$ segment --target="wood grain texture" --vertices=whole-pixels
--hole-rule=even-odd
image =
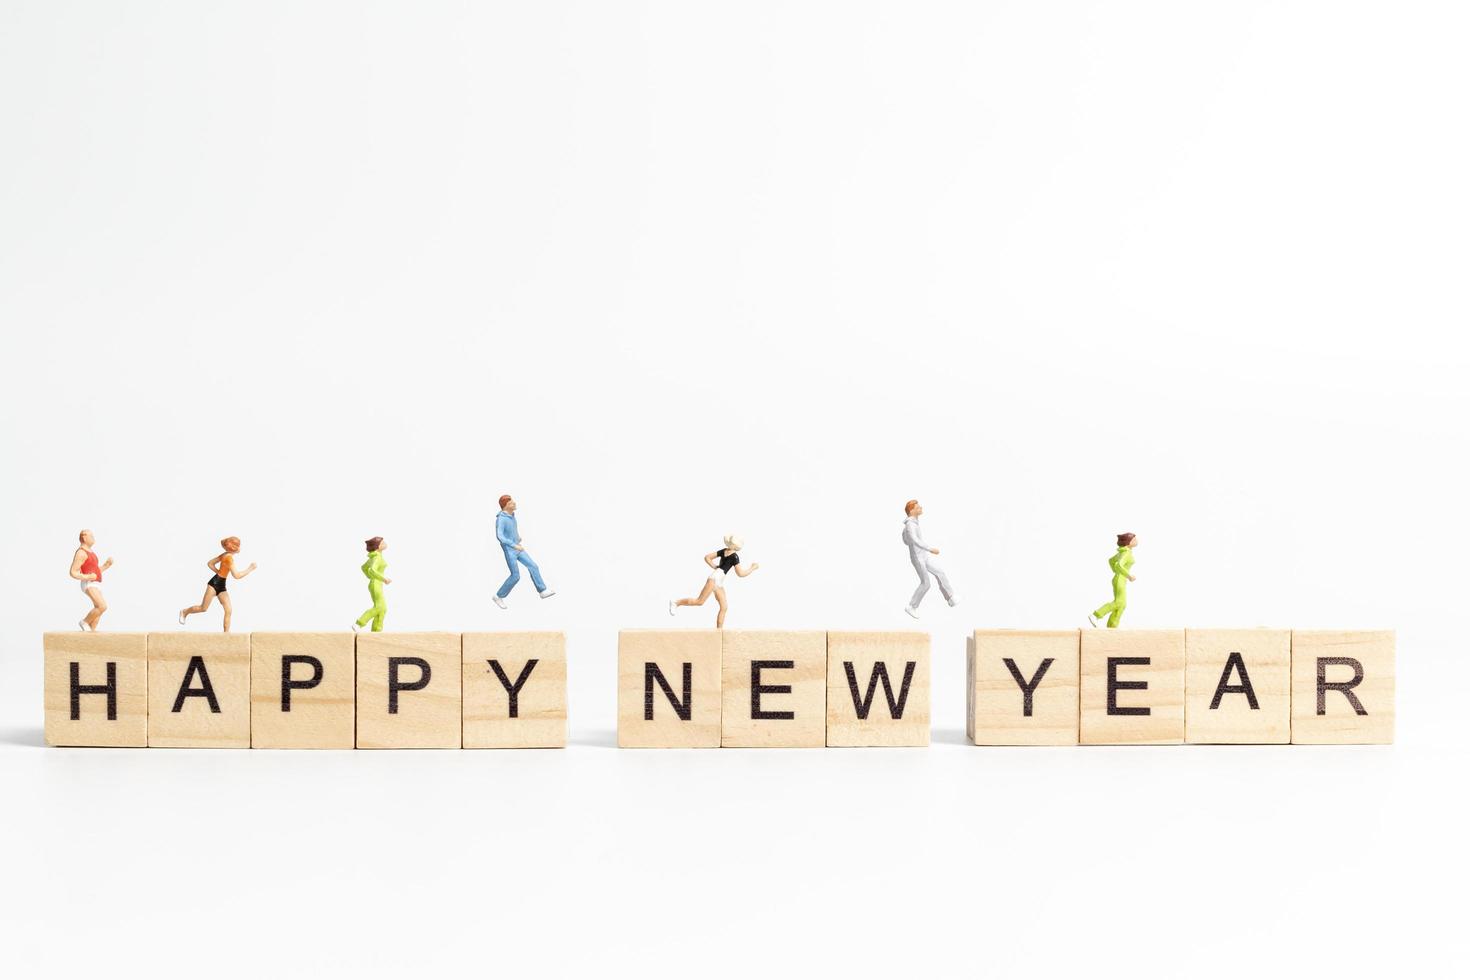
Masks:
[[[148,634],[149,678],[149,706],[148,743],[150,747],[202,748],[248,748],[250,744],[251,643],[249,634],[169,632]],[[203,691],[205,673],[217,704],[211,705],[206,697],[196,695],[178,698],[187,681],[189,691]],[[197,657],[203,669],[190,676],[189,665]]]
[[[977,630],[969,640],[967,672],[969,678],[967,732],[976,745],[1076,745],[1079,740],[1079,687],[1080,631]],[[1010,660],[1026,685],[1033,685],[1030,716],[1026,714],[1026,695],[1006,661]],[[1037,674],[1049,660],[1038,681]]]
[[[459,748],[461,744],[461,686],[462,664],[460,634],[435,632],[409,633],[357,633],[356,637],[357,747],[364,749],[407,748]],[[427,683],[421,690],[398,690],[396,714],[391,709],[390,674],[393,658],[413,658],[423,661],[429,668]],[[398,667],[400,687],[415,685],[423,678],[423,670],[412,662]]]
[[[1291,635],[1289,630],[1248,629],[1206,630],[1186,629],[1186,741],[1192,743],[1238,744],[1284,744],[1290,741],[1291,715]],[[1240,688],[1248,686],[1256,707]],[[1214,704],[1223,682],[1225,690]]]
[[[1394,631],[1292,631],[1292,742],[1296,744],[1389,744],[1394,742],[1396,661]],[[1331,663],[1335,660],[1354,660],[1362,669],[1362,679],[1349,690],[1365,713],[1360,715],[1345,692],[1331,686],[1351,684],[1357,674],[1351,663]],[[1319,659],[1325,688],[1322,693],[1319,712],[1318,683]]]
[[[922,632],[863,632],[828,632],[826,745],[834,747],[875,746],[928,746],[930,738],[930,636]],[[902,685],[906,675],[910,675],[906,696]],[[902,699],[901,712],[896,715],[893,706]],[[885,672],[888,680],[886,687],[881,678]],[[866,704],[866,718],[861,717]]]
[[[826,743],[827,635],[820,631],[778,631],[728,630],[723,632],[722,747],[823,747]],[[761,693],[752,698],[752,663],[774,664],[789,663],[791,667],[764,666],[759,670]],[[763,715],[790,713],[790,718],[754,717],[757,710]],[[790,691],[770,691],[771,687],[787,687]]]
[[[1081,631],[1080,743],[1085,744],[1181,744],[1185,733],[1185,635],[1183,630],[1090,629]],[[1110,712],[1108,701],[1108,666],[1110,658],[1147,659],[1148,664],[1116,664],[1115,708]],[[1125,686],[1140,683],[1148,685],[1143,689]],[[1127,714],[1137,710],[1146,710],[1148,714]]]
[[[148,646],[146,633],[74,632],[43,634],[45,739],[49,746],[145,747],[148,743]],[[107,685],[109,663],[113,664],[114,718],[108,718],[109,698],[104,694],[82,694],[77,698],[78,718],[71,720],[71,664],[76,663],[79,688]]]
[[[626,630],[619,633],[618,656],[618,746],[634,748],[661,748],[670,747],[719,748],[721,737],[721,677],[722,637],[719,630]],[[654,664],[681,705],[687,708],[688,719],[681,718],[665,692],[655,681],[648,693],[646,664]],[[685,663],[689,664],[690,685],[686,699],[683,681]],[[652,720],[646,716],[651,705]]]
[[[465,633],[462,638],[463,748],[564,748],[567,741],[567,662],[565,634],[558,632],[505,632],[497,633]],[[506,684],[515,689],[515,717],[511,715],[511,694]],[[529,673],[523,673],[534,659]]]
[[[348,749],[355,747],[356,689],[355,635],[350,632],[285,633],[258,632],[251,634],[251,744],[253,748]],[[320,680],[311,688],[292,687],[288,701],[283,701],[283,657],[311,657],[320,663]],[[289,664],[291,682],[302,685],[316,678],[316,667],[309,662],[293,661]]]

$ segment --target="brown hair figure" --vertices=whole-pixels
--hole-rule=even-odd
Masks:
[[[222,553],[208,562],[207,566],[213,574],[206,584],[205,591],[200,604],[182,609],[179,614],[178,623],[183,626],[189,615],[206,611],[217,596],[223,609],[223,632],[230,632],[232,605],[227,592],[228,578],[243,579],[257,568],[254,562],[242,571],[235,569],[236,556],[240,550],[241,542],[238,537],[231,536],[221,540]]]
[[[1128,531],[1117,536],[1118,552],[1109,559],[1109,566],[1114,573],[1112,582],[1113,600],[1099,608],[1089,615],[1089,623],[1095,627],[1099,625],[1098,620],[1106,618],[1106,627],[1117,628],[1127,604],[1127,583],[1135,581],[1135,577],[1130,573],[1135,560],[1131,551],[1136,545],[1138,536]]]
[[[742,540],[734,534],[724,536],[724,548],[706,555],[703,560],[712,570],[698,597],[678,599],[669,601],[669,615],[674,616],[679,606],[702,606],[712,593],[719,606],[715,628],[723,628],[727,610],[727,603],[724,585],[727,573],[732,570],[740,577],[745,577],[760,568],[757,562],[747,566],[740,563],[738,552],[743,546]]]
[[[391,583],[391,579],[385,578],[387,563],[382,553],[386,548],[386,542],[380,535],[365,540],[367,558],[361,569],[367,578],[372,606],[360,616],[353,626],[354,633],[371,623],[373,632],[382,632],[387,611],[383,587]]]
[[[79,535],[79,545],[74,554],[69,573],[71,578],[79,582],[81,591],[91,602],[93,607],[78,623],[79,629],[95,631],[102,615],[108,608],[100,588],[103,572],[112,567],[113,561],[110,557],[101,563],[93,550],[95,538],[91,530],[82,530]]]

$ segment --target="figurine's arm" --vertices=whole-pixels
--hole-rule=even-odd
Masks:
[[[509,522],[497,519],[496,526],[496,533],[497,539],[503,546],[514,548],[518,547],[519,541],[512,540],[507,529]]]
[[[84,549],[78,548],[74,556],[69,573],[70,577],[76,580],[83,581],[93,581],[97,577],[91,573],[81,573],[80,569],[85,560],[85,553]]]
[[[758,569],[759,563],[753,563],[748,566],[744,565],[738,565],[735,569],[736,574],[740,577],[746,577]]]
[[[382,569],[375,564],[370,563],[363,568],[367,577],[371,581],[380,581],[387,582]]]
[[[718,568],[718,551],[706,555],[703,560],[710,568]]]
[[[207,566],[211,572],[218,574],[222,555],[211,559],[207,562]]]
[[[258,568],[256,563],[252,562],[243,572],[232,566],[231,571],[231,576],[236,579],[242,579]]]

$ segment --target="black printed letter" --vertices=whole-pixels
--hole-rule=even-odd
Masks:
[[[172,713],[181,713],[187,697],[202,697],[206,699],[211,713],[222,713],[202,656],[195,655],[190,658],[184,678],[172,708]],[[197,675],[201,687],[191,688],[191,680]]]
[[[317,658],[309,655],[283,655],[281,659],[281,711],[288,714],[291,710],[291,691],[311,689],[320,684],[324,675],[323,663]],[[311,665],[314,675],[308,680],[291,680],[291,668],[296,664]]]
[[[760,699],[763,694],[789,694],[792,690],[791,685],[762,685],[760,672],[764,669],[790,669],[795,667],[794,661],[786,660],[751,661],[751,681],[750,708],[752,720],[791,720],[795,718],[794,711],[766,711],[761,708]]]
[[[418,657],[389,657],[388,702],[388,714],[398,714],[399,691],[416,691],[424,689],[429,684],[431,677],[431,667],[427,661]],[[419,678],[411,683],[400,682],[399,672],[400,666],[411,665],[417,667],[420,672]]]
[[[1145,681],[1118,681],[1116,669],[1120,666],[1147,666],[1152,662],[1150,657],[1109,657],[1107,664],[1107,715],[1112,716],[1116,715],[1127,716],[1147,716],[1151,714],[1150,707],[1118,707],[1116,694],[1120,690],[1146,690],[1149,684]]]
[[[880,678],[884,689],[891,716],[895,720],[902,719],[910,684],[916,668],[916,661],[907,661],[899,695],[896,700],[894,696],[885,662],[879,661],[874,664],[870,677],[865,698],[860,696],[853,662],[844,661],[844,667],[849,688],[858,719],[867,720]]]
[[[652,721],[654,717],[653,684],[657,682],[672,706],[677,716],[685,722],[692,719],[692,662],[684,662],[682,666],[683,696],[682,704],[676,697],[670,685],[658,666],[652,662],[645,662],[645,721]]]
[[[80,680],[80,662],[70,662],[70,719],[74,721],[80,720],[80,696],[86,694],[105,694],[107,698],[106,717],[108,721],[117,721],[117,700],[116,663],[108,661],[106,665],[106,683],[102,685],[81,685]]]
[[[512,719],[518,718],[518,695],[539,661],[533,658],[528,660],[514,683],[511,683],[498,660],[487,660],[490,668],[505,688],[508,695],[508,717]]]
[[[1317,662],[1317,690],[1316,715],[1321,716],[1326,714],[1326,691],[1331,690],[1341,692],[1347,699],[1357,715],[1365,717],[1368,713],[1352,690],[1364,679],[1363,667],[1358,659],[1347,657],[1318,657]],[[1326,681],[1326,670],[1327,666],[1348,666],[1353,669],[1354,675],[1351,681],[1330,683]]]
[[[1055,658],[1045,658],[1029,682],[1024,679],[1013,659],[1004,657],[1004,661],[1023,694],[1023,716],[1028,717],[1033,717],[1033,695]]]
[[[1220,706],[1224,695],[1228,693],[1242,693],[1246,695],[1251,710],[1259,710],[1259,705],[1242,656],[1239,652],[1231,652],[1223,671],[1210,705],[1210,710],[1217,710]],[[1240,685],[1231,685],[1229,681],[1232,670],[1238,671],[1240,678]]]

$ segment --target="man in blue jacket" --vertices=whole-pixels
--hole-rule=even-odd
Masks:
[[[496,537],[501,546],[510,574],[493,598],[496,605],[503,609],[507,608],[504,600],[520,580],[519,564],[525,565],[541,598],[547,598],[556,594],[545,584],[538,566],[530,557],[522,546],[515,515],[516,503],[510,495],[504,495],[499,499],[500,511],[496,517]]]

